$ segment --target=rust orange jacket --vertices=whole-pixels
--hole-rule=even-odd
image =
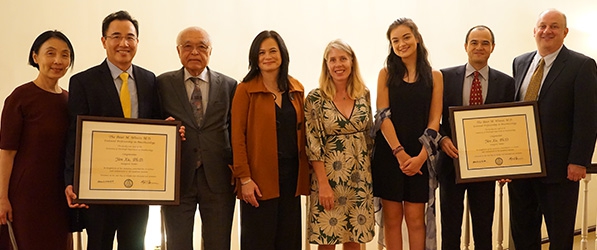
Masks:
[[[240,186],[239,179],[249,177],[256,183],[263,195],[258,200],[266,200],[279,197],[278,159],[276,125],[276,115],[274,95],[265,88],[261,75],[248,82],[241,82],[238,86],[231,106],[231,118],[233,162],[233,174],[239,190]],[[309,168],[305,145],[306,141],[304,118],[304,88],[299,81],[289,76],[289,88],[290,98],[296,112],[298,144],[299,168],[296,195],[305,195],[309,193]]]

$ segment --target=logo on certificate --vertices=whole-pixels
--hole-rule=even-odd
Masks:
[[[131,188],[133,185],[133,181],[130,179],[126,179],[124,182],[124,186],[127,188]]]
[[[498,166],[503,164],[503,159],[501,157],[497,157],[495,160],[495,162]]]

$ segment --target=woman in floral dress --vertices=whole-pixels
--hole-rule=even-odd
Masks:
[[[374,216],[370,161],[372,139],[367,135],[372,123],[370,95],[360,75],[357,59],[351,47],[341,40],[333,40],[325,49],[320,80],[320,87],[310,92],[305,101],[307,153],[314,172],[311,176],[311,187],[309,217],[309,239],[310,243],[319,245],[319,249],[334,249],[336,244],[344,244],[344,250],[359,249],[359,244],[371,241],[374,235]]]

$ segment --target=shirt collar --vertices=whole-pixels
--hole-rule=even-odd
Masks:
[[[120,69],[115,65],[108,60],[106,59],[112,78],[112,79],[116,79],[120,77],[120,75],[123,71]],[[126,72],[128,73],[130,78],[135,79],[133,73],[132,65],[124,72]]]
[[[553,63],[557,57],[557,56],[563,47],[563,44],[558,50],[554,52],[543,57],[545,65],[545,67],[550,68]],[[534,57],[533,60],[533,61],[537,66],[539,61],[542,58],[540,54],[537,52]]]
[[[478,71],[480,75],[483,79],[488,79],[488,75],[489,69],[488,65],[485,66],[479,70]],[[472,76],[475,71],[477,71],[474,67],[467,63],[466,65],[465,76],[466,77]]]
[[[206,66],[205,69],[197,76],[192,76],[189,71],[185,68],[184,69],[184,80],[186,81],[190,79],[190,78],[197,77],[204,81],[204,82],[209,83],[208,70]]]

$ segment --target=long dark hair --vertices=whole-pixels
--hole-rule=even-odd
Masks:
[[[289,54],[286,46],[283,40],[279,34],[275,31],[271,30],[264,30],[257,35],[254,39],[251,45],[249,55],[249,71],[242,81],[247,82],[251,80],[260,75],[259,60],[259,53],[260,47],[262,43],[265,39],[270,38],[274,39],[277,43],[281,57],[281,63],[278,74],[277,83],[279,91],[284,92],[288,90],[288,85],[289,83],[288,78],[289,58]]]
[[[388,71],[388,78],[387,85],[397,77],[401,79],[408,73],[406,67],[399,56],[394,53],[391,38],[391,32],[400,25],[404,25],[410,29],[418,42],[416,53],[417,53],[416,68],[417,76],[424,84],[433,85],[432,73],[432,69],[428,60],[428,52],[424,44],[421,34],[420,34],[416,25],[410,18],[399,18],[390,25],[387,31],[387,38],[389,42],[389,54],[386,60],[386,67]]]

